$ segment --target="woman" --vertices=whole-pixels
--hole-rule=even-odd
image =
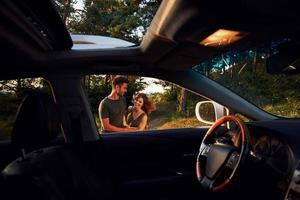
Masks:
[[[127,124],[131,127],[136,127],[138,131],[139,130],[143,130],[148,127],[148,123],[149,115],[151,112],[151,111],[155,110],[155,104],[151,101],[148,98],[145,93],[137,93],[139,94],[134,95],[133,100],[134,105],[132,111],[128,114],[127,119]]]

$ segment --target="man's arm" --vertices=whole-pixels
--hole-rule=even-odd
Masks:
[[[134,129],[130,127],[121,128],[110,124],[109,119],[110,118],[101,118],[101,123],[103,127],[103,128],[105,131],[114,132],[120,132],[133,131]]]

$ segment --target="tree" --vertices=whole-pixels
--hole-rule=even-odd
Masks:
[[[68,22],[72,20],[74,20],[75,17],[74,14],[79,11],[75,9],[75,4],[78,2],[75,0],[55,0],[54,3],[54,4],[56,8],[60,14],[63,22],[64,22],[65,25],[68,25]],[[71,19],[72,18],[74,19]]]
[[[140,42],[156,11],[160,2],[157,0],[144,0],[140,1],[136,0],[118,0],[110,1],[106,0],[102,1],[85,0],[82,11],[74,8],[74,4],[77,1],[71,0],[67,1],[59,0],[55,0],[57,8],[71,33],[100,35],[105,36],[114,37],[130,41],[136,43]]]
[[[181,88],[179,98],[179,112],[183,114],[184,115],[186,115],[187,109],[187,90],[185,88]]]
[[[9,94],[13,95],[18,99],[23,99],[23,98],[28,90],[31,90],[38,89],[49,93],[51,89],[50,88],[48,84],[44,79],[40,78],[28,78],[24,79],[6,80],[0,81],[0,90],[5,94]]]

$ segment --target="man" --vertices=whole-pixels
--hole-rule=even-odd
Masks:
[[[99,109],[98,108],[99,114],[99,118],[101,122],[103,132],[116,132],[133,131],[134,129],[135,128],[130,128],[127,124],[126,126],[125,114],[126,108],[127,110],[126,100],[124,97],[124,95],[127,91],[128,84],[129,82],[127,78],[120,76],[116,76],[112,81],[112,89],[111,93],[100,102]]]

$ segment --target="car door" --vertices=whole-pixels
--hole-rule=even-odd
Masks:
[[[132,133],[123,133],[101,134],[106,151],[106,155],[110,163],[110,167],[113,181],[116,187],[116,193],[118,196],[132,198],[166,198],[177,197],[181,195],[186,195],[186,191],[193,192],[198,192],[198,185],[195,172],[196,159],[200,143],[208,128],[185,128],[181,129],[158,130]]]

